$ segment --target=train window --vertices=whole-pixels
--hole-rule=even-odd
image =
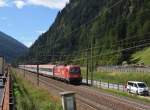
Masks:
[[[41,72],[42,71],[52,72],[53,70],[49,68],[40,68]]]
[[[77,74],[75,73],[80,73],[80,71],[81,73],[80,68],[71,68],[70,71],[70,73]]]

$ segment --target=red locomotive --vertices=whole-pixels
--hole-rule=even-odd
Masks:
[[[79,66],[69,65],[67,66],[62,65],[58,66],[55,66],[54,69],[54,77],[63,79],[69,82],[81,82],[82,80],[80,67]]]
[[[46,65],[39,65],[39,73],[43,75],[49,76],[53,78],[59,79],[72,83],[81,83],[82,81],[81,71],[79,66],[73,65],[66,65],[68,66],[62,65],[54,65],[48,64]],[[33,72],[37,72],[37,65],[19,65],[19,68],[28,70],[29,71]]]

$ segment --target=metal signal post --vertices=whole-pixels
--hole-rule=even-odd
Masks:
[[[39,64],[37,64],[37,84],[39,87]]]

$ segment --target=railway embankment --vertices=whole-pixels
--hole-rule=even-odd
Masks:
[[[20,75],[16,73],[17,72],[12,69],[11,68],[11,72],[13,77],[14,82],[13,83],[13,87],[15,99],[16,104],[15,105],[16,110],[62,110],[61,107],[61,105],[59,101],[58,97],[55,97],[50,94],[44,89],[43,88],[41,89],[32,83],[31,81],[24,79],[22,75],[20,73]]]
[[[16,72],[23,76],[23,78],[35,84],[36,87],[39,84],[40,89],[41,88],[46,88],[49,92],[55,96],[59,96],[59,93],[65,91],[74,91],[76,92],[76,96],[77,108],[79,110],[149,110],[150,108],[149,104],[147,103],[136,101],[129,98],[115,96],[115,95],[107,93],[107,92],[95,89],[91,87],[88,87],[84,85],[73,85],[69,84],[56,80],[41,75],[38,77],[36,76],[39,76],[35,73],[30,72],[19,69],[15,69]]]

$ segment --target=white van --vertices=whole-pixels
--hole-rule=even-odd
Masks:
[[[127,91],[130,93],[134,93],[138,95],[149,95],[149,89],[145,83],[144,82],[132,81],[128,81],[127,84]]]
[[[3,88],[4,86],[4,84],[3,79],[0,79],[0,88]]]

